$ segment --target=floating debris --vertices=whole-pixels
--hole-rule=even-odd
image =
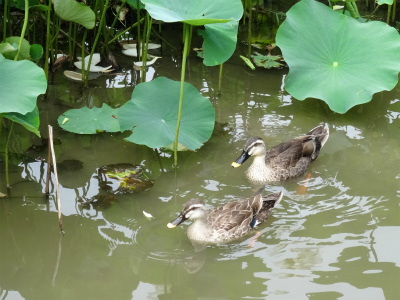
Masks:
[[[137,48],[137,44],[125,44],[124,43],[122,52],[124,55],[136,57],[138,56]],[[159,44],[155,44],[149,43],[148,46],[148,50],[151,50],[156,49],[161,47],[161,45]],[[144,47],[141,47],[141,53],[143,48]],[[149,54],[148,57],[150,56]]]
[[[162,58],[160,57],[153,57],[153,59],[149,61],[147,61],[146,66],[150,66],[150,65],[154,64],[157,59]],[[137,62],[134,62],[134,65],[140,67],[144,66],[143,65],[143,62],[141,61]]]
[[[66,70],[65,72],[64,70],[64,75],[68,78],[75,81],[82,81],[82,74],[77,72]]]
[[[116,194],[133,193],[145,191],[153,187],[154,181],[149,179],[144,173],[141,167],[137,165],[125,163],[115,164],[108,165],[101,167],[98,171],[97,177],[99,181],[100,188],[108,192]]]
[[[144,215],[147,219],[152,220],[154,218],[151,214],[144,211],[143,212]]]
[[[112,68],[112,65],[105,67],[97,66],[98,62],[99,64],[101,60],[100,55],[99,53],[94,53],[92,57],[92,60],[90,66],[90,72],[104,72],[109,69]],[[78,57],[78,61],[76,62],[74,62],[75,67],[79,69],[82,69],[82,58]],[[85,57],[85,70],[89,69],[88,68],[88,66],[90,55],[89,55]]]
[[[255,67],[251,61],[247,58],[241,55],[240,54],[240,58],[253,70],[255,70]]]

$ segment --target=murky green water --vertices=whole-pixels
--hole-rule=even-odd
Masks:
[[[34,139],[35,147],[29,149],[22,129],[16,128],[12,147],[25,153],[22,162],[15,159],[10,171],[11,189],[6,198],[0,199],[0,299],[278,299],[365,300],[400,299],[400,211],[400,85],[392,91],[376,94],[372,103],[354,108],[345,115],[333,114],[322,101],[308,100],[302,102],[292,99],[282,88],[287,70],[250,70],[237,58],[224,65],[223,96],[216,95],[219,67],[206,68],[197,57],[190,57],[187,81],[196,86],[204,96],[210,98],[216,110],[217,128],[209,142],[197,152],[180,153],[178,173],[174,173],[170,153],[124,142],[122,133],[81,136],[61,131],[56,122],[57,117],[69,108],[100,106],[104,102],[116,108],[129,99],[137,76],[131,69],[119,76],[104,75],[91,83],[91,89],[82,89],[80,84],[64,80],[61,72],[55,75],[48,99],[39,100],[42,136],[47,138],[46,125],[52,123],[58,142],[55,147],[58,161],[77,160],[84,162],[80,170],[60,170],[59,175],[65,236],[59,234],[54,184],[49,202],[43,195],[46,162],[37,161],[38,157],[47,157],[47,147],[41,147],[42,141]],[[226,245],[213,245],[200,252],[195,252],[185,233],[188,223],[172,230],[166,227],[189,198],[198,197],[213,206],[252,195],[254,191],[243,176],[247,164],[238,169],[231,168],[230,163],[236,159],[249,135],[260,135],[271,146],[290,138],[307,132],[321,122],[329,127],[331,135],[319,157],[310,167],[311,178],[302,177],[277,185],[267,185],[267,192],[284,190],[283,200],[266,223],[259,228],[261,235],[254,240],[255,231],[242,240]],[[77,200],[81,197],[91,198],[99,193],[98,168],[113,163],[132,163],[141,165],[156,183],[151,190],[135,194],[116,195],[117,201],[106,207],[84,206]],[[179,81],[180,60],[177,55],[166,52],[148,72],[148,80],[161,75]],[[0,162],[0,191],[5,192],[4,163]],[[149,222],[142,211],[150,212],[155,218]]]

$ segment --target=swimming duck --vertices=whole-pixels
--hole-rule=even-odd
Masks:
[[[281,201],[283,192],[272,193],[266,196],[262,196],[260,189],[253,197],[225,204],[208,212],[204,203],[198,199],[193,199],[187,202],[178,217],[167,225],[168,228],[173,228],[188,219],[194,219],[194,223],[188,227],[187,234],[190,240],[199,243],[224,243],[238,238],[242,236],[258,225],[264,222],[271,213],[272,209]]]
[[[252,137],[248,139],[241,155],[236,161],[231,164],[234,168],[238,167],[246,161],[251,156],[255,157],[253,162],[246,172],[246,176],[250,182],[257,184],[261,183],[282,181],[302,175],[307,169],[311,162],[317,158],[321,149],[326,142],[329,136],[329,128],[325,128],[321,125],[309,131],[307,135],[294,138],[286,142],[280,144],[266,151],[265,142],[259,137]]]

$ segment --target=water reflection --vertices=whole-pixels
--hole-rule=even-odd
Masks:
[[[123,142],[123,134],[106,134],[94,136],[79,136],[57,129],[56,119],[65,110],[86,105],[99,107],[103,102],[117,108],[130,98],[139,76],[127,66],[124,75],[99,77],[89,89],[82,89],[79,84],[67,82],[56,74],[47,100],[39,102],[42,127],[53,124],[60,143],[56,148],[58,160],[81,160],[84,166],[78,171],[64,170],[59,173],[65,236],[59,241],[53,179],[51,183],[52,194],[48,200],[43,196],[46,163],[34,159],[47,156],[47,148],[32,150],[30,141],[17,128],[10,144],[12,151],[27,156],[23,163],[11,165],[10,174],[12,188],[7,198],[0,201],[0,299],[237,299],[245,298],[268,299],[395,299],[400,292],[395,281],[399,276],[400,261],[398,231],[400,226],[398,213],[400,148],[399,88],[375,96],[372,102],[355,108],[345,115],[334,114],[320,101],[309,99],[300,102],[291,98],[284,90],[282,84],[286,71],[267,72],[263,70],[248,71],[238,60],[224,66],[223,93],[217,97],[218,68],[206,68],[198,58],[191,58],[187,81],[193,84],[213,102],[220,127],[207,144],[196,152],[181,153],[178,173],[173,172],[170,153]],[[308,174],[278,185],[266,185],[267,192],[284,191],[284,198],[271,217],[259,230],[262,235],[253,240],[254,234],[229,245],[214,245],[197,252],[186,236],[186,226],[169,231],[165,226],[189,198],[200,198],[213,207],[248,196],[252,191],[241,169],[237,173],[229,166],[250,135],[261,135],[271,145],[301,134],[321,123],[329,126],[331,135],[319,157],[310,167]],[[117,200],[106,208],[80,204],[78,198],[98,196],[100,189],[95,173],[102,166],[120,162],[138,164],[156,181],[152,190],[136,194],[115,195]],[[163,58],[150,68],[149,77],[166,76],[179,81],[179,55],[174,54],[169,61]],[[0,189],[4,193],[4,163],[0,163]],[[143,210],[150,213],[156,218],[150,221],[143,216]]]

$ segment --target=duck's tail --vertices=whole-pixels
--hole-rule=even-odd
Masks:
[[[308,135],[313,136],[315,143],[315,150],[311,157],[312,161],[313,161],[318,157],[320,149],[324,146],[329,137],[329,128],[322,125],[320,125],[316,127],[309,131]]]
[[[254,225],[255,226],[265,221],[271,213],[273,209],[274,208],[278,205],[281,200],[283,195],[282,191],[276,193],[272,193],[266,196],[263,196],[262,201],[263,199],[263,203],[262,207],[256,217],[256,221]]]
[[[311,135],[316,137],[316,139],[321,145],[321,149],[329,138],[329,128],[322,125],[320,125],[316,127],[309,131],[308,135]]]

